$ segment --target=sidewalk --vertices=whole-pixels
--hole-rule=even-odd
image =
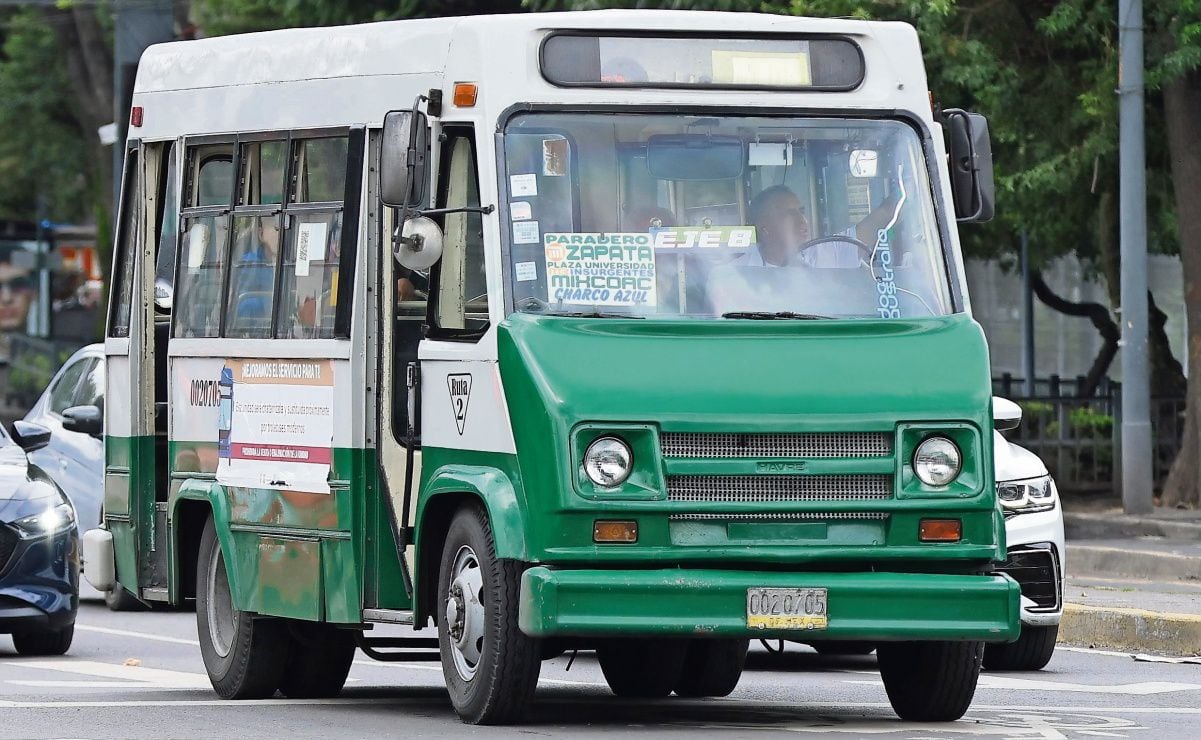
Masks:
[[[1108,510],[1065,511],[1065,527],[1067,538],[1065,604],[1059,635],[1060,643],[1128,651],[1182,656],[1201,655],[1201,511],[1157,510],[1149,516],[1131,517],[1116,509]]]

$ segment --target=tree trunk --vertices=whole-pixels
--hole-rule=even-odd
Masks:
[[[1199,500],[1201,482],[1201,148],[1196,144],[1201,138],[1201,72],[1192,71],[1170,82],[1164,86],[1164,108],[1181,255],[1186,313],[1188,325],[1188,365],[1191,371],[1187,383],[1183,441],[1164,488],[1163,503],[1169,506],[1197,507]]]
[[[1077,397],[1090,397],[1094,395],[1101,380],[1106,374],[1118,349],[1120,336],[1120,330],[1112,318],[1108,308],[1096,302],[1077,303],[1067,300],[1057,295],[1047,284],[1039,271],[1032,271],[1031,276],[1031,287],[1039,300],[1053,310],[1072,316],[1088,318],[1100,334],[1104,342],[1089,371],[1082,386],[1077,389]]]

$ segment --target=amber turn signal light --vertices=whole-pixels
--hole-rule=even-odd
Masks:
[[[637,541],[638,535],[638,526],[636,521],[614,521],[596,520],[594,524],[593,538],[595,543],[633,543]]]
[[[461,83],[454,84],[453,102],[456,107],[473,107],[476,103],[478,91],[478,86],[474,83]]]
[[[919,525],[919,539],[924,542],[958,542],[962,536],[962,522],[958,519],[922,519]]]

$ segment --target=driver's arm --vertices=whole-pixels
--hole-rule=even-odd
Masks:
[[[855,226],[855,235],[858,240],[871,247],[876,245],[877,234],[880,229],[886,227],[892,218],[896,207],[896,196],[891,196]]]

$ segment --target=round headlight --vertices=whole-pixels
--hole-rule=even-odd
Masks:
[[[961,471],[962,461],[960,450],[951,439],[936,436],[928,438],[918,445],[913,458],[914,472],[923,483],[930,486],[945,486],[954,480]]]
[[[583,463],[585,472],[589,479],[599,487],[610,488],[618,486],[628,478],[631,470],[632,453],[627,444],[615,437],[602,437],[592,442],[586,450]]]

